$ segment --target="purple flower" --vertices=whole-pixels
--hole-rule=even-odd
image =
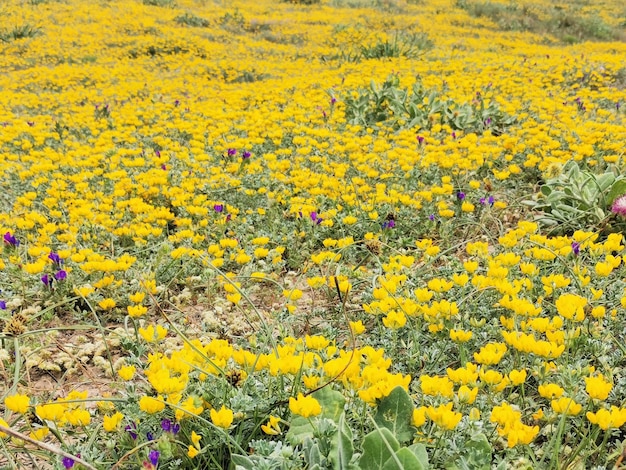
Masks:
[[[457,137],[456,132],[452,132],[451,136],[452,136],[453,139],[456,139]]]
[[[168,170],[167,169],[167,166],[164,164],[162,164],[160,168],[164,171]]]
[[[148,440],[148,441],[152,441],[154,440],[154,436],[152,432],[147,432],[146,436]]]
[[[229,148],[227,151],[227,155],[230,157],[235,156],[237,154],[237,150],[232,148]]]
[[[395,222],[392,218],[391,220],[386,221],[382,224],[382,228],[385,229],[390,228],[394,228],[395,226]]]
[[[224,208],[224,205],[222,204],[217,204],[213,207],[215,211],[219,213],[223,212]]]
[[[180,427],[181,426],[177,423],[171,423],[173,422],[166,418],[162,420],[161,424],[161,428],[166,432],[170,432],[174,434],[175,434],[179,431]]]
[[[464,192],[458,191],[457,194],[457,198],[462,201],[463,200],[464,200],[466,196]]]
[[[425,138],[423,136],[419,135],[417,135],[417,140],[420,145],[424,142]]]
[[[4,300],[0,300],[0,309],[5,310],[6,308],[6,302]]]
[[[436,215],[433,214],[429,215],[429,219],[430,221],[434,221],[435,220],[435,216]]]
[[[314,211],[310,213],[310,217],[312,221],[314,221],[318,226],[324,220],[318,216],[317,212]]]
[[[73,467],[75,462],[73,458],[69,457],[63,457],[62,462],[63,466],[67,469],[69,469]]]
[[[492,122],[492,119],[488,117],[485,121],[485,123],[484,121],[485,127],[489,127]]]
[[[151,450],[149,453],[148,457],[153,466],[156,466],[158,463],[159,458],[160,454],[159,451],[155,450]]]
[[[623,217],[626,217],[626,195],[622,195],[614,200],[611,209],[612,212]]]
[[[4,235],[4,242],[9,245],[15,247],[19,246],[20,242],[20,241],[16,239],[17,238],[10,233],[11,232],[6,232]]]
[[[574,241],[571,245],[573,253],[578,256],[580,249],[581,246],[579,242]]]
[[[242,155],[242,159],[247,159],[251,157],[251,153],[247,151],[244,151]]]
[[[63,261],[62,260],[58,254],[53,252],[50,252],[48,256],[48,260],[49,258],[55,265],[59,266],[61,265]]]
[[[48,274],[44,274],[41,278],[42,283],[47,287],[51,287],[53,282],[53,279],[48,276]]]
[[[159,156],[160,158],[161,154],[159,150],[155,150],[155,154],[158,158]]]
[[[227,214],[226,218],[226,222],[229,222],[232,218],[232,214],[228,213],[230,214]]]
[[[174,101],[174,104],[176,107],[180,105],[180,101],[178,99]]]
[[[480,204],[485,205],[493,206],[495,199],[493,196],[489,196],[487,199],[486,197],[480,198]]]
[[[331,97],[330,103],[332,107],[333,104],[334,106],[337,101],[338,100],[334,97]]]
[[[137,428],[136,424],[134,422],[130,425],[128,425],[125,427],[125,431],[127,431],[133,440],[136,440],[138,436],[137,431],[136,433]]]
[[[56,274],[55,272],[54,277],[57,281],[61,281],[66,279],[67,277],[67,273],[65,270],[61,269]]]

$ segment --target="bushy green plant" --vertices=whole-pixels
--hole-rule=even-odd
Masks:
[[[427,90],[418,79],[410,90],[400,86],[400,78],[396,75],[390,75],[381,86],[372,81],[368,89],[362,89],[355,93],[349,93],[345,95],[346,117],[349,123],[370,127],[383,125],[398,129],[430,129],[435,124],[445,124],[456,130],[462,130],[466,132],[482,132],[487,129],[495,129],[498,133],[513,123],[516,119],[503,113],[495,101],[486,102],[481,98],[472,103],[459,104],[452,100],[443,96],[441,91],[435,89]]]
[[[174,20],[176,23],[193,27],[207,27],[211,24],[209,21],[201,17],[200,17],[188,12],[184,14],[177,16]]]
[[[546,226],[552,227],[555,232],[566,233],[572,233],[577,230],[596,229],[607,231],[614,230],[615,226],[610,224],[611,206],[615,199],[626,192],[626,178],[611,171],[600,174],[580,168],[577,162],[572,160],[564,165],[559,175],[547,179],[534,199],[525,201],[527,205],[540,212],[535,219]]]
[[[15,41],[26,38],[32,38],[40,35],[43,33],[39,27],[28,24],[23,24],[21,25],[17,25],[10,29],[6,30],[0,32],[0,41],[5,42]]]

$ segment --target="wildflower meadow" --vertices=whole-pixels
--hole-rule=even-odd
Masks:
[[[626,469],[626,47],[626,7],[621,0],[292,0],[7,0],[0,3],[0,373],[0,469],[224,469],[233,470]]]

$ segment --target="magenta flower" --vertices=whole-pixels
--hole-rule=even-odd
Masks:
[[[611,208],[611,212],[612,212],[623,217],[626,217],[626,194],[615,199],[613,203]]]

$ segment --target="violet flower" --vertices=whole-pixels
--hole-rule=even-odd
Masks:
[[[160,454],[159,451],[155,450],[151,450],[149,453],[148,457],[153,466],[156,466],[158,463],[159,458]]]
[[[14,247],[18,247],[20,243],[20,241],[13,235],[9,232],[4,233],[4,243]]]

